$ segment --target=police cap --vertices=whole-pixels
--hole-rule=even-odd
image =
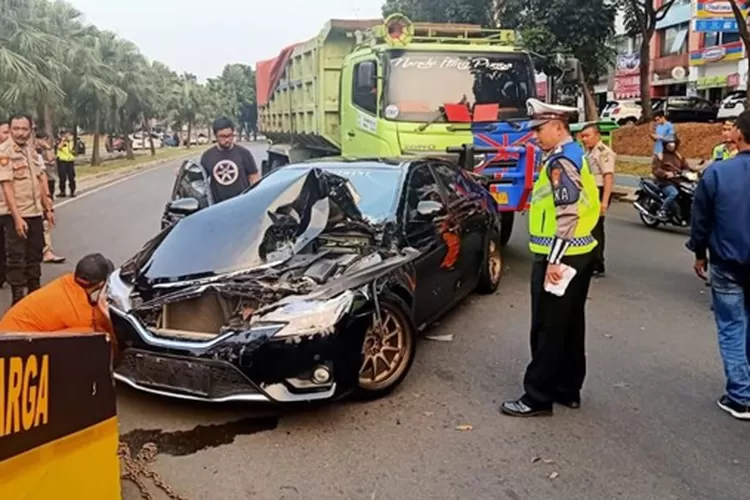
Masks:
[[[568,122],[572,115],[578,111],[577,109],[572,107],[545,103],[535,98],[529,98],[526,102],[528,115],[531,117],[531,127],[537,127],[551,120],[558,120]]]

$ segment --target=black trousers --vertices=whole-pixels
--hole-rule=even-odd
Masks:
[[[16,233],[14,221],[10,215],[5,215],[3,219],[3,225],[5,232],[5,251],[7,262],[6,266],[8,283],[14,288],[33,287],[38,284],[41,276],[41,265],[43,257],[44,239],[43,217],[24,218],[28,225],[27,238],[22,238]]]
[[[572,399],[580,397],[580,393],[586,373],[585,344],[585,332],[586,324],[585,307],[592,274],[593,254],[565,257],[562,262],[575,268],[578,272],[569,284],[565,294],[561,298],[544,291],[544,284],[547,265],[546,260],[536,259],[532,267],[531,286],[532,314],[530,339],[532,359],[527,368],[524,379],[525,399],[536,407],[550,407],[556,399]]]
[[[7,281],[6,258],[5,243],[6,239],[5,235],[6,231],[6,225],[4,220],[5,216],[0,216],[0,287]]]
[[[48,187],[51,199],[54,200],[56,183],[55,179],[49,178],[48,179]]]
[[[592,232],[592,236],[597,240],[598,244],[594,251],[594,258],[593,269],[594,271],[603,273],[605,270],[605,216],[600,216],[596,225]],[[603,201],[603,187],[598,187],[600,201]]]
[[[64,161],[58,160],[58,174],[60,186],[60,194],[66,194],[66,186],[68,184],[71,194],[75,194],[76,189],[75,172],[75,163],[72,161]]]

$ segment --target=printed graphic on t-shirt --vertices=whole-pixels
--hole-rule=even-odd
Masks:
[[[229,186],[235,183],[239,176],[239,167],[235,162],[229,159],[223,159],[216,163],[213,169],[212,174],[216,182],[223,186]]]

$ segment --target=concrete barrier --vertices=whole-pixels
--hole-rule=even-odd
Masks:
[[[34,500],[66,499],[85,500],[120,499],[121,495],[118,449],[119,438],[114,385],[110,372],[111,346],[104,334],[4,334],[0,335],[0,498]]]

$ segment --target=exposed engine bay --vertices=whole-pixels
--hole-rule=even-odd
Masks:
[[[210,338],[231,331],[242,331],[250,328],[250,321],[258,311],[268,311],[279,301],[291,295],[305,295],[332,281],[350,276],[378,265],[384,260],[379,252],[325,247],[312,254],[300,254],[293,257],[282,267],[237,274],[174,289],[166,287],[155,297],[149,300],[133,296],[134,312],[156,333],[163,336],[179,338]]]

